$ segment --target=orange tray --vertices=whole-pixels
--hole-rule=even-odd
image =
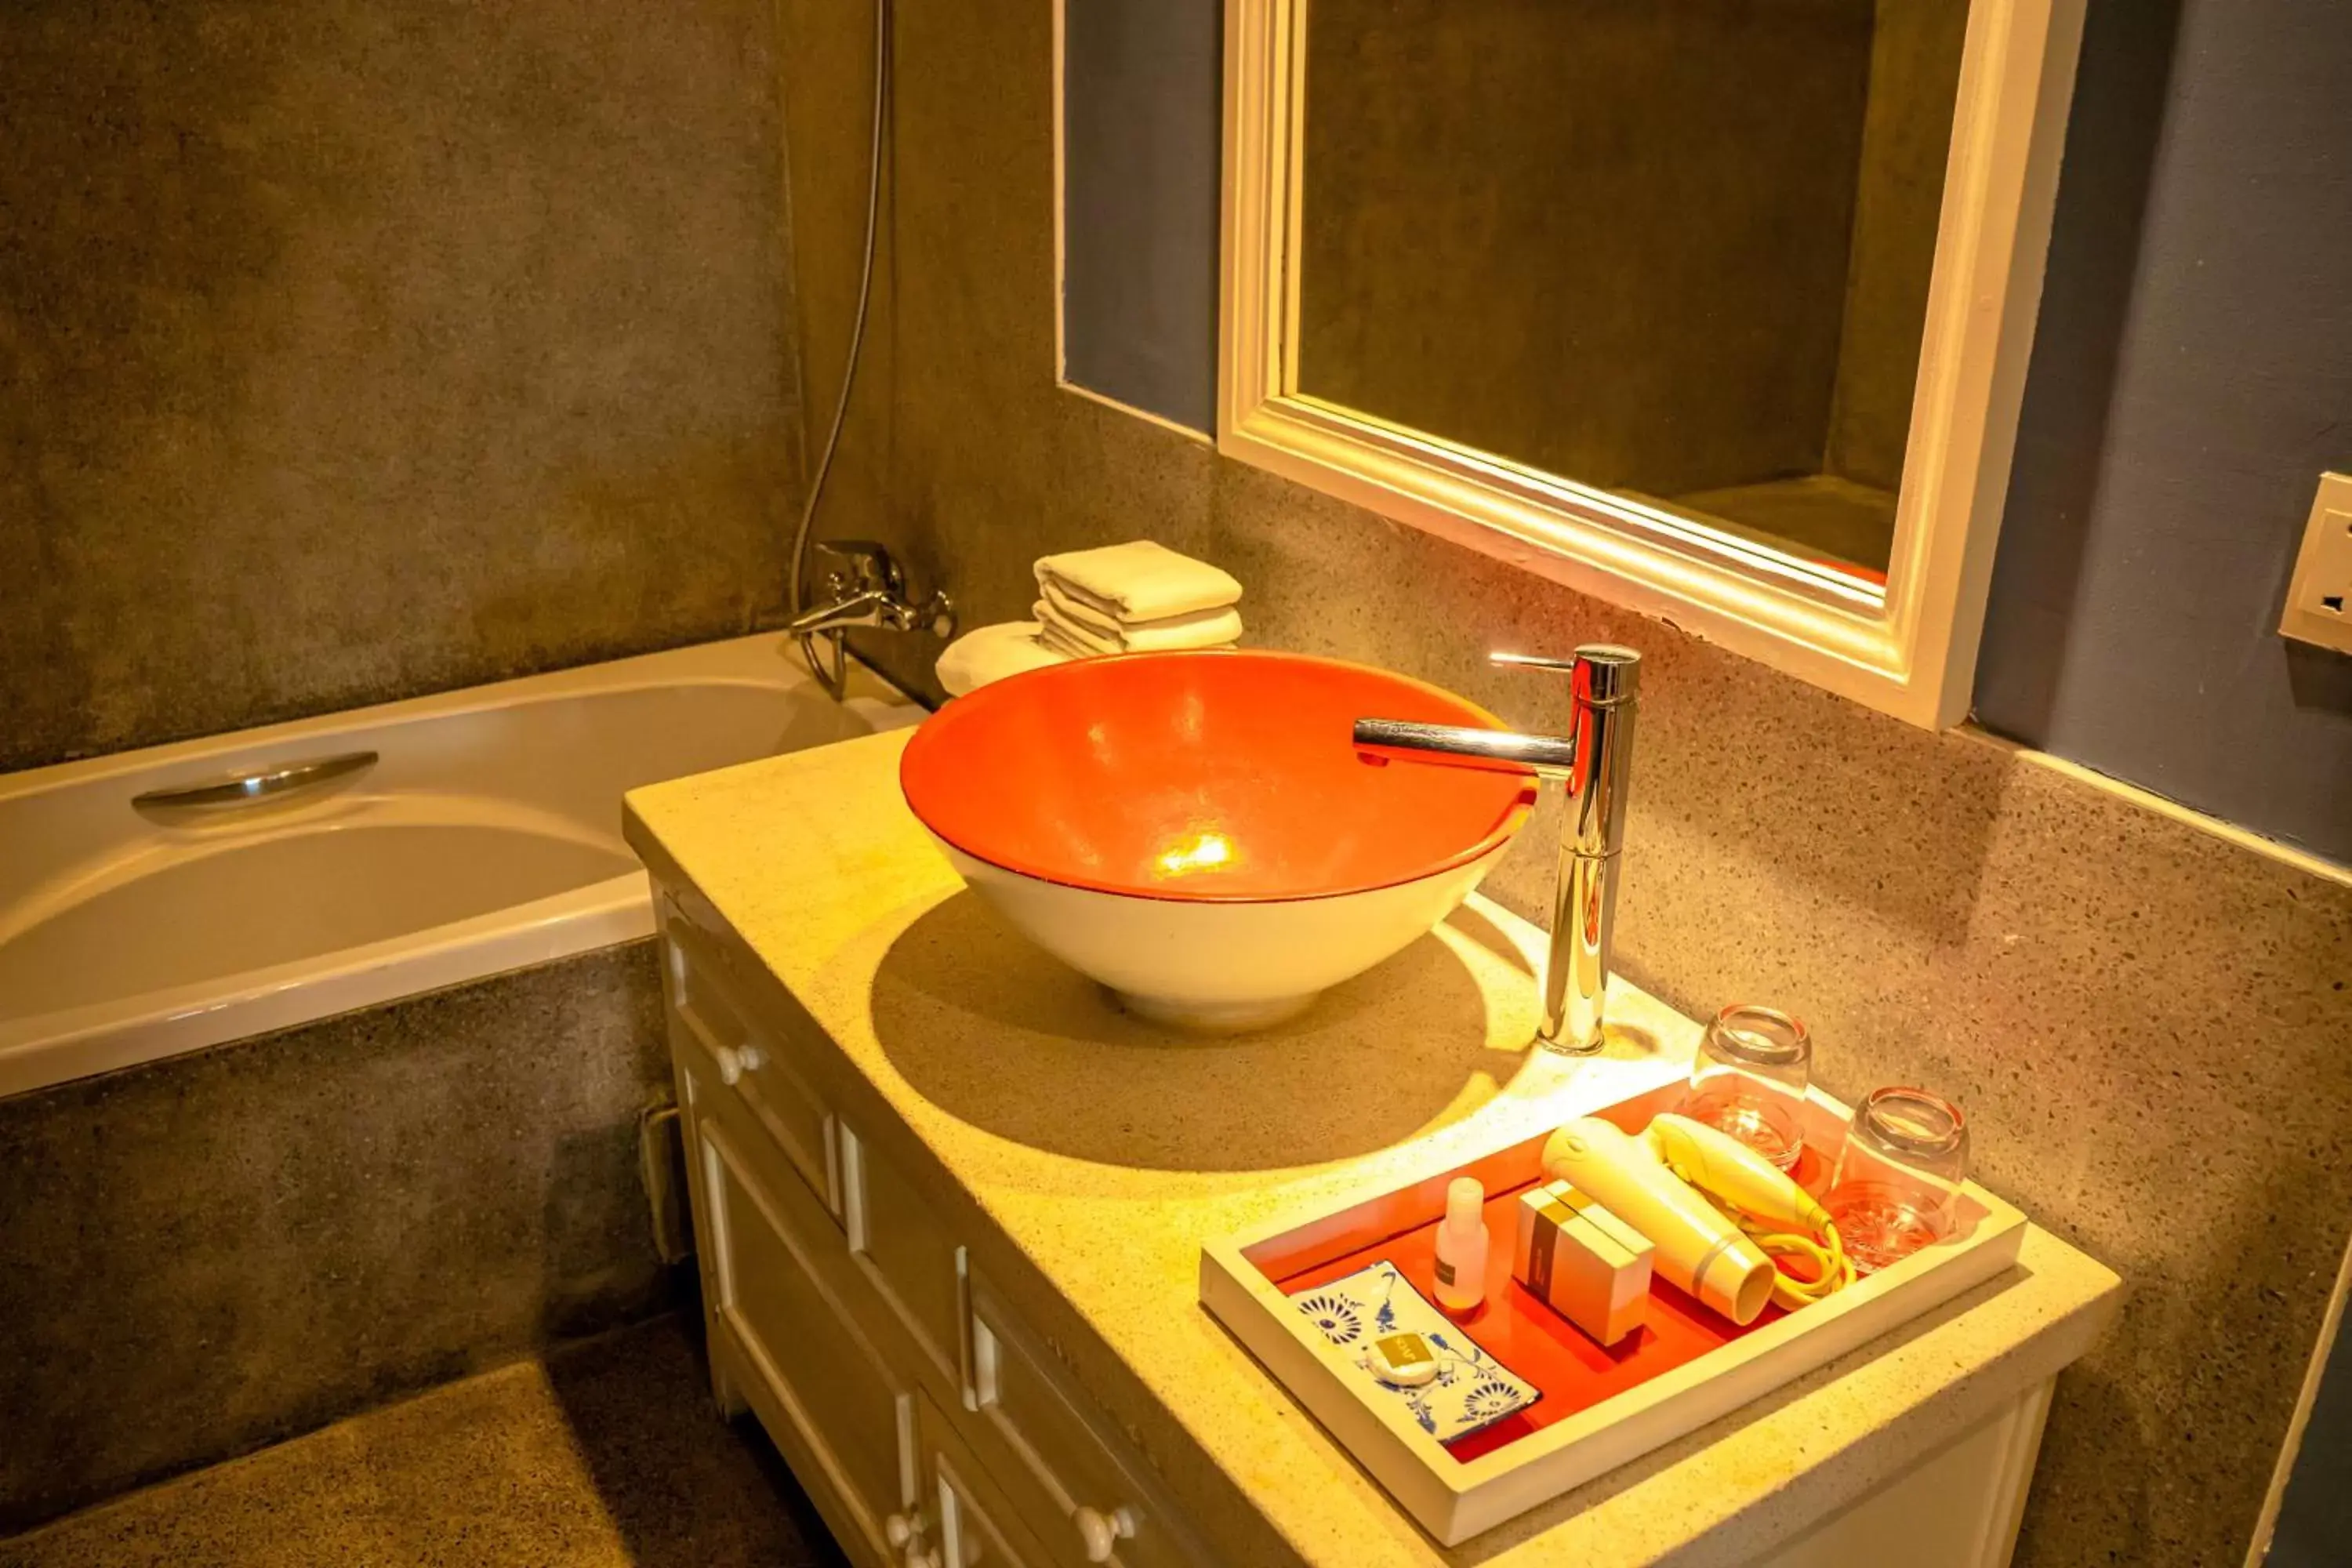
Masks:
[[[1202,1301],[1439,1542],[1452,1545],[1699,1426],[1852,1350],[2009,1268],[2023,1241],[2024,1215],[1971,1183],[1964,1188],[1955,1236],[1817,1303],[1789,1313],[1771,1307],[1744,1329],[1657,1279],[1644,1323],[1617,1347],[1604,1349],[1511,1278],[1517,1194],[1540,1181],[1541,1134],[1466,1163],[1452,1163],[1335,1213],[1298,1217],[1202,1249]],[[1297,1310],[1291,1298],[1384,1258],[1434,1303],[1433,1246],[1448,1182],[1466,1173],[1486,1185],[1490,1237],[1486,1301],[1461,1325],[1486,1353],[1542,1394],[1534,1405],[1445,1445],[1367,1385],[1363,1373]],[[1848,1115],[1845,1107],[1817,1092],[1806,1106],[1807,1152],[1796,1175],[1817,1193],[1825,1181]],[[1563,1105],[1559,1121],[1597,1113],[1634,1132],[1681,1099],[1680,1080],[1606,1106]]]
[[[1771,1305],[1744,1329],[1655,1275],[1643,1323],[1616,1345],[1604,1348],[1515,1279],[1512,1270],[1517,1196],[1537,1184],[1530,1182],[1488,1196],[1485,1207],[1490,1237],[1485,1302],[1473,1315],[1454,1318],[1467,1336],[1511,1373],[1543,1394],[1533,1405],[1442,1447],[1458,1462],[1478,1458],[1767,1326],[1787,1314]],[[1386,1259],[1434,1306],[1434,1245],[1441,1221],[1434,1220],[1275,1280],[1283,1294],[1293,1298]],[[1801,1183],[1817,1188],[1829,1166],[1808,1148],[1796,1173]]]

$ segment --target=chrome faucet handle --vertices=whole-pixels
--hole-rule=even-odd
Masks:
[[[1563,659],[1541,656],[1494,650],[1489,656],[1490,664],[1509,668],[1535,668],[1570,672],[1575,669],[1579,661],[1576,658]]]
[[[934,637],[943,641],[953,640],[959,625],[959,613],[952,599],[944,591],[936,589],[920,605],[914,606],[909,615],[908,628],[926,631]]]
[[[847,570],[831,573],[828,590],[845,595],[853,591],[879,591],[898,599],[904,597],[905,583],[903,571],[886,546],[872,540],[818,541],[814,546],[814,552],[842,563]]]
[[[840,564],[827,574],[824,589],[828,601],[811,608],[796,610],[784,631],[797,640],[811,672],[837,701],[845,698],[848,673],[847,632],[856,627],[903,633],[926,632],[945,641],[954,635],[958,620],[952,599],[937,588],[919,605],[908,598],[905,574],[886,546],[871,540],[835,540],[816,542],[814,552]],[[830,659],[819,656],[820,643],[830,646]]]
[[[1577,699],[1580,704],[1607,705],[1631,700],[1636,692],[1641,653],[1618,644],[1593,643],[1580,645],[1569,659],[1500,651],[1489,653],[1490,663],[1506,668],[1538,669],[1568,673],[1575,679]]]

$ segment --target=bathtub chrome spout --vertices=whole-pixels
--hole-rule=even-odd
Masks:
[[[1354,727],[1355,744],[1374,754],[1430,763],[1528,769],[1563,783],[1567,799],[1551,915],[1549,952],[1543,979],[1543,1016],[1538,1038],[1547,1047],[1570,1055],[1592,1054],[1603,1044],[1604,992],[1611,967],[1614,910],[1629,776],[1640,655],[1628,647],[1595,644],[1580,647],[1571,661],[1505,654],[1492,656],[1497,665],[1567,671],[1571,676],[1572,721],[1569,736],[1554,737],[1380,720],[1359,720]]]
[[[943,641],[953,637],[957,622],[952,600],[938,590],[919,604],[908,597],[904,573],[884,546],[871,541],[830,541],[818,543],[814,550],[841,563],[824,580],[826,601],[796,616],[785,630],[798,640],[811,670],[837,701],[844,696],[846,679],[846,632],[864,627],[899,632],[927,632]],[[820,640],[831,646],[831,659],[822,658],[817,650]]]

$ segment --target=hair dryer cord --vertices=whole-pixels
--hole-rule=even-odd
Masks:
[[[1767,1230],[1743,1215],[1735,1215],[1741,1227],[1775,1263],[1773,1302],[1789,1311],[1832,1295],[1853,1282],[1856,1275],[1834,1223],[1823,1221],[1821,1238],[1790,1232]],[[1811,1265],[1811,1279],[1800,1279],[1779,1266],[1783,1258],[1801,1258]]]

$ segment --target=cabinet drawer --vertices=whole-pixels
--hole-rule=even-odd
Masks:
[[[758,1383],[753,1403],[772,1424],[780,1414],[824,1482],[835,1495],[869,1553],[879,1557],[888,1551],[893,1519],[913,1504],[919,1489],[914,1449],[914,1391],[891,1371],[822,1282],[819,1248],[838,1246],[838,1235],[810,1196],[788,1183],[779,1189],[761,1181],[724,1125],[705,1118],[696,1125],[705,1206],[703,1235],[718,1299],[713,1315],[734,1338]]]
[[[1053,1559],[1014,1517],[1013,1510],[982,1466],[957,1437],[950,1422],[927,1397],[917,1397],[919,1447],[928,1483],[928,1521],[939,1568],[1051,1568]]]
[[[673,1022],[706,1055],[720,1084],[749,1108],[808,1187],[830,1211],[839,1211],[834,1122],[829,1108],[791,1061],[789,1043],[755,1026],[721,956],[700,932],[674,913],[665,923]]]
[[[1156,1485],[1143,1479],[1144,1465],[1099,1430],[1101,1421],[1064,1368],[1017,1320],[982,1279],[972,1280],[971,1355],[982,1455],[1057,1563],[1075,1565],[1108,1563],[1129,1568],[1186,1568],[1204,1561]]]
[[[844,1226],[856,1267],[930,1364],[942,1393],[952,1398],[965,1387],[967,1362],[963,1253],[923,1194],[851,1126],[839,1126]]]

